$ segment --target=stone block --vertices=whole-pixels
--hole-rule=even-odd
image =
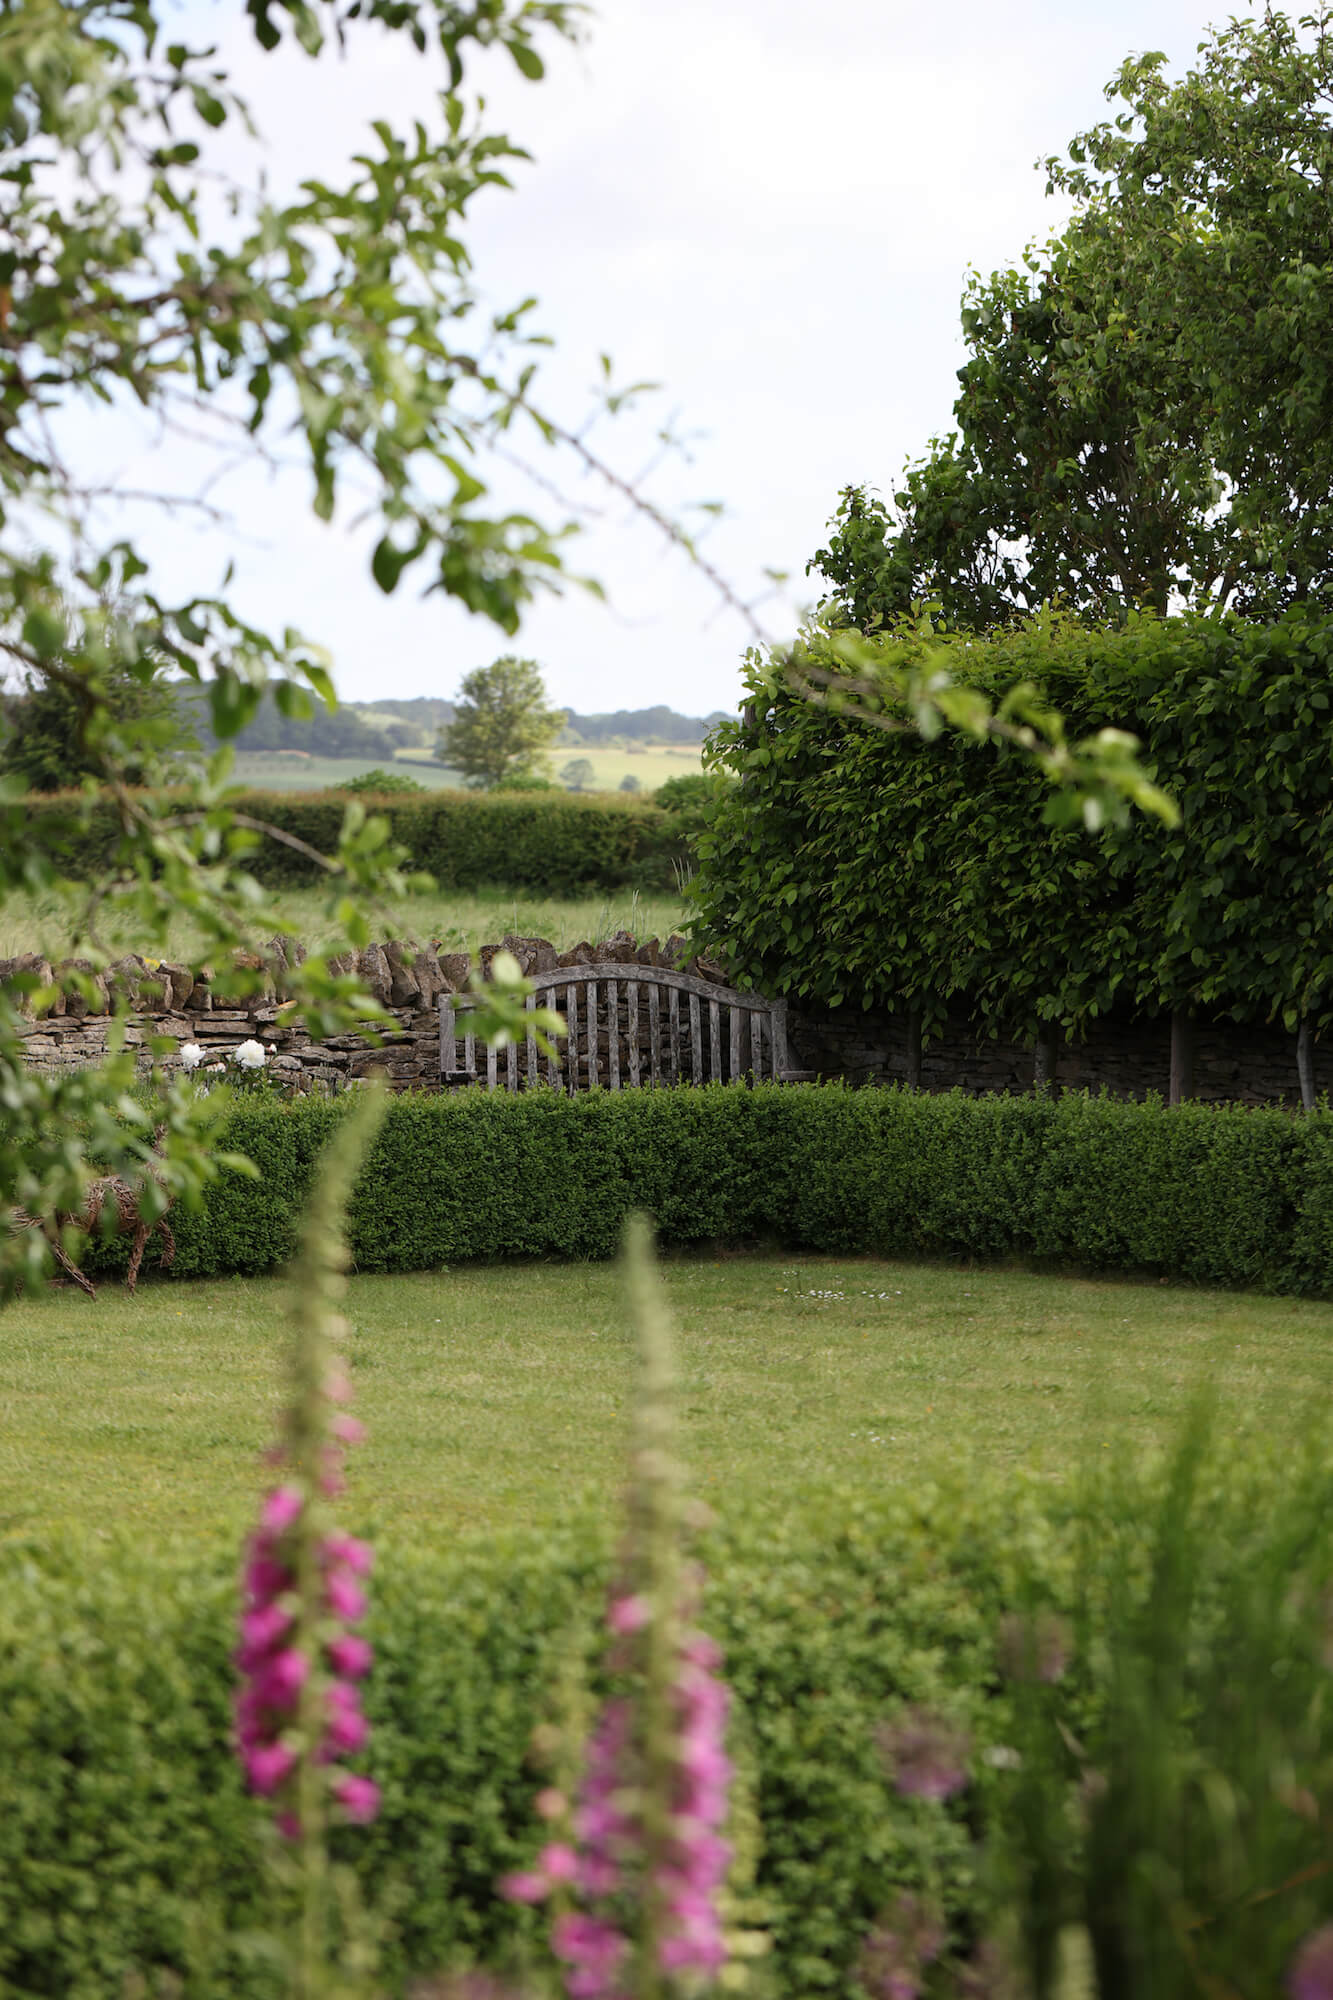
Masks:
[[[382,949],[389,971],[389,1003],[396,1008],[407,1007],[421,998],[421,986],[414,961],[415,955],[410,947],[399,941],[386,941]]]
[[[370,993],[385,1007],[391,1005],[392,971],[383,947],[372,943],[359,954],[357,971],[362,982]]]

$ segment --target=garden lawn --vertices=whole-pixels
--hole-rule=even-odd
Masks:
[[[1150,1445],[1167,1435],[1202,1382],[1217,1387],[1221,1440],[1250,1426],[1283,1437],[1303,1426],[1325,1397],[1333,1346],[1333,1305],[1174,1288],[872,1261],[744,1256],[666,1259],[663,1272],[679,1333],[682,1425],[694,1488],[724,1509],[733,1500],[781,1511],[813,1488],[921,1481],[945,1461],[1062,1482],[1119,1438]],[[421,1543],[613,1506],[620,1480],[631,1346],[615,1268],[526,1264],[351,1281],[348,1348],[370,1441],[354,1455],[348,1525]],[[237,1538],[251,1516],[279,1396],[286,1290],[280,1279],[142,1285],[135,1300],[109,1282],[96,1301],[59,1289],[7,1312],[0,1342],[0,1537],[22,1539],[67,1526],[134,1532],[149,1546],[176,1536]]]

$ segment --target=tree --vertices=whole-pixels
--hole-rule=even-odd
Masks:
[[[642,789],[642,781],[636,774],[628,773],[622,779],[619,786],[620,791],[630,794],[639,794]]]
[[[186,506],[219,519],[212,463],[197,494],[132,494],[118,476],[90,483],[64,451],[105,405],[140,408],[159,432],[212,430],[230,463],[277,446],[304,459],[315,514],[329,520],[355,477],[355,504],[379,524],[370,567],[386,593],[410,570],[511,633],[534,592],[559,585],[564,524],[484,504],[487,443],[517,425],[596,466],[587,444],[538,405],[524,311],[481,311],[464,241],[472,199],[499,184],[517,147],[484,125],[463,94],[466,61],[479,44],[506,50],[527,77],[542,75],[541,40],[575,34],[581,11],[566,0],[358,0],[250,0],[246,13],[261,50],[290,37],[313,63],[330,36],[353,53],[373,36],[403,35],[440,64],[439,118],[422,124],[380,119],[342,178],[308,183],[285,205],[270,198],[244,107],[217,56],[157,0],[54,6],[19,0],[0,38],[0,134],[8,193],[0,266],[0,649],[11,679],[65,692],[114,799],[119,830],[69,943],[96,966],[110,958],[98,925],[107,908],[134,922],[142,949],[165,951],[169,923],[183,912],[198,926],[223,992],[253,992],[264,975],[232,962],[233,946],[254,954],[279,917],[246,862],[263,825],[226,800],[227,745],[256,711],[266,686],[284,717],[335,703],[325,656],[293,629],[270,635],[241,616],[226,591],[175,602],[158,590],[127,525],[140,505]],[[95,1169],[144,1181],[147,1204],[192,1194],[217,1167],[205,1134],[218,1109],[156,1068],[145,1080],[127,1050],[76,1073],[48,1077],[25,1063],[22,1006],[40,1011],[58,998],[38,967],[0,988],[0,1216],[18,1205],[39,1216],[76,1212]],[[365,898],[406,886],[386,826],[351,799],[327,869],[330,942],[286,975],[297,1016],[324,1033],[373,1025],[378,1010],[356,980],[332,969],[329,955],[369,941]],[[127,779],[171,776],[163,745],[117,730],[111,690],[133,682],[152,696],[174,675],[205,684],[220,753],[183,796],[130,790]],[[58,888],[69,874],[56,822],[34,837],[13,775],[0,779],[0,893]],[[0,1229],[0,1296],[41,1278],[47,1260],[42,1231]],[[88,973],[70,968],[60,984],[95,1001]],[[157,1065],[170,1045],[149,1039],[144,1051]]]
[[[1321,8],[1306,39],[1282,15],[1233,23],[1203,44],[1200,67],[1168,86],[1156,53],[1125,64],[1108,90],[1128,108],[1047,163],[1049,182],[1079,204],[1068,229],[1015,268],[970,283],[961,316],[970,358],[960,373],[954,433],[935,440],[887,505],[854,486],[843,491],[834,534],[810,564],[833,586],[828,611],[862,630],[886,629],[928,600],[951,628],[981,631],[1021,619],[1054,600],[1096,622],[1144,605],[1165,613],[1178,599],[1266,616],[1333,587],[1333,243],[1328,230],[1327,179],[1333,159],[1333,13]]]
[[[473,670],[463,679],[454,720],[441,731],[437,756],[461,772],[469,785],[491,787],[504,778],[522,777],[537,772],[544,751],[555,741],[564,725],[564,712],[548,708],[542,676],[534,661],[507,654],[486,667]]]
[[[0,772],[28,791],[47,792],[76,787],[86,778],[102,776],[108,751],[119,748],[121,774],[127,784],[139,784],[150,769],[195,745],[169,688],[156,679],[145,682],[122,668],[112,668],[96,680],[68,682],[34,676],[24,690],[6,699],[0,719]]]
[[[568,761],[560,770],[561,782],[574,791],[583,791],[593,783],[596,769],[588,757],[579,757]]]

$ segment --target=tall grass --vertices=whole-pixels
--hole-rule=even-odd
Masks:
[[[434,891],[399,899],[372,916],[373,935],[437,941],[447,950],[476,952],[482,944],[497,942],[506,933],[545,937],[563,950],[583,940],[596,944],[622,929],[641,940],[682,930],[687,917],[681,897],[627,890],[565,902],[499,886],[479,892]],[[37,950],[54,959],[68,955],[84,897],[50,895],[9,897],[0,907],[0,958]],[[327,896],[315,887],[276,892],[283,927],[312,949],[342,943],[342,934],[329,913]],[[109,948],[118,953],[136,950],[143,943],[131,918],[118,916],[113,903],[103,905],[98,917],[99,930]],[[183,915],[173,922],[166,957],[194,964],[208,955],[204,939]]]

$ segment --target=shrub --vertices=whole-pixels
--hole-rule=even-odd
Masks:
[[[392,839],[407,849],[407,867],[431,873],[442,887],[469,890],[493,884],[513,885],[557,897],[625,887],[666,888],[674,886],[672,866],[686,855],[685,835],[672,819],[650,803],[628,797],[550,793],[527,786],[482,794],[445,789],[385,801],[374,808],[389,822]],[[42,841],[57,846],[65,873],[95,875],[120,829],[112,800],[98,799],[89,808],[73,795],[29,799],[24,810],[43,818]],[[335,846],[347,806],[345,789],[318,793],[249,794],[237,799],[239,808],[327,854]],[[272,886],[294,886],[323,879],[320,870],[297,851],[273,841],[259,842],[248,865],[259,879]]]
[[[894,1888],[935,1878],[962,1938],[983,1925],[997,1886],[978,1873],[976,1852],[1021,1782],[988,1749],[1016,1742],[1015,1691],[999,1673],[1006,1612],[1037,1603],[1068,1617],[1078,1643],[1045,1711],[1104,1769],[1122,1697],[1111,1634],[1164,1630],[1158,1571],[1173,1481],[1123,1470],[1068,1496],[1017,1477],[811,1497],[802,1513],[727,1520],[705,1538],[707,1628],[723,1643],[734,1705],[733,1743],[759,1818],[758,1896],[774,1940],[773,1992],[782,2000],[846,1993],[860,1940]],[[230,1562],[153,1556],[103,1537],[42,1552],[10,1543],[0,1556],[0,1753],[8,1779],[0,1823],[0,1983],[6,1992],[80,1999],[182,1981],[192,2000],[260,2000],[280,1983],[262,1937],[282,1916],[254,1834],[266,1808],[245,1798],[228,1738],[235,1581]],[[611,1561],[607,1534],[589,1522],[444,1552],[381,1546],[370,1624],[377,1660],[365,1692],[383,1812],[372,1828],[338,1837],[371,1908],[387,1921],[390,1988],[454,1960],[498,1961],[518,1937],[536,1950],[543,1919],[500,1900],[498,1877],[530,1862],[541,1837],[531,1800],[544,1779],[530,1744],[571,1637],[600,1611]],[[1210,1884],[1218,1786],[1252,1785],[1254,1716],[1266,1716],[1265,1757],[1298,1756],[1291,1782],[1322,1786],[1333,1748],[1333,1708],[1319,1694],[1327,1672],[1291,1607],[1317,1609],[1333,1556],[1333,1492],[1325,1453],[1290,1477],[1290,1443],[1235,1445],[1193,1476],[1191,1587],[1168,1608],[1180,1686],[1170,1721],[1182,1787],[1205,1765],[1210,1776],[1153,1835],[1192,1897]],[[942,1713],[971,1730],[973,1785],[946,1808],[897,1795],[875,1747],[874,1729],[906,1703]],[[1279,1906],[1248,1916],[1246,1873],[1223,1878],[1223,1895],[1281,1946],[1327,1906],[1319,1830],[1262,1789],[1226,1792],[1242,1832],[1252,1803],[1292,1880]],[[1093,1867],[1061,1795],[1052,1806],[1062,1876],[1075,1906]],[[1280,1621],[1264,1610],[1279,1580]]]
[[[350,1246],[361,1270],[413,1270],[505,1256],[612,1257],[627,1213],[641,1207],[654,1215],[663,1244],[765,1240],[835,1252],[1008,1258],[1294,1292],[1325,1292],[1333,1285],[1333,1117],[1323,1111],[1299,1120],[1277,1111],[1187,1105],[1176,1109],[1078,1094],[1006,1098],[760,1085],[584,1093],[405,1095],[394,1100],[350,1205]],[[218,1144],[247,1153],[262,1170],[258,1183],[225,1172],[207,1191],[202,1209],[176,1218],[178,1276],[264,1272],[288,1259],[316,1153],[341,1108],[325,1099],[237,1105]],[[90,1245],[89,1268],[114,1268],[126,1256],[125,1241]]]
[[[331,789],[344,793],[361,794],[374,794],[382,796],[420,794],[427,789],[420,782],[401,772],[393,772],[376,767],[343,781]]]

